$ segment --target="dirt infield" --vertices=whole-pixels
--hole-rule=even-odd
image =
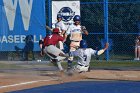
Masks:
[[[105,81],[110,80],[117,80],[140,81],[140,69],[134,69],[134,68],[126,69],[123,67],[124,68],[120,70],[118,69],[113,69],[115,70],[110,69],[106,70],[103,68],[94,69],[89,72],[83,73],[74,73],[74,75],[73,76],[69,76],[65,73],[60,73],[56,67],[48,65],[46,62],[40,62],[42,63],[34,62],[0,62],[0,93],[2,93],[14,91],[25,89],[48,85],[65,83],[65,82],[84,81],[101,81],[101,80]],[[107,68],[109,68],[108,65]],[[115,65],[116,67],[116,64]]]
[[[33,71],[21,72],[20,70],[20,73],[15,72],[9,73],[1,72],[0,75],[0,93],[8,92],[13,91],[25,89],[37,87],[46,85],[59,84],[67,82],[79,81],[94,80],[125,80],[136,81],[140,81],[140,71],[134,71],[128,70],[130,71],[125,71],[107,70],[91,70],[93,71],[79,74],[75,74],[72,76],[68,76],[65,74],[63,75],[58,72],[54,71],[47,71],[41,72]]]

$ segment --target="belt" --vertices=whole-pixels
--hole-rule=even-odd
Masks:
[[[86,67],[90,66],[88,65],[86,66],[79,64],[78,65]]]
[[[54,44],[45,45],[47,46],[47,47],[51,45],[52,45]]]
[[[72,40],[70,41],[77,42],[81,42],[79,41]]]

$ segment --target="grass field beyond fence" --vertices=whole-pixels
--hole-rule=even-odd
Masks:
[[[140,62],[138,61],[124,61],[126,62],[122,61],[123,62],[119,61],[121,62],[108,61],[92,60],[90,63],[90,67],[93,68],[127,68],[125,67],[130,68],[139,68],[140,70]],[[23,63],[22,61],[22,63],[18,62],[20,63],[9,62],[9,65],[8,62],[2,62],[1,60],[0,65],[0,69],[25,69],[30,67],[31,68],[39,68],[44,67],[42,68],[47,68],[47,66],[54,66],[50,63],[40,62],[40,63],[35,61],[35,62],[30,61],[30,62]],[[63,62],[62,64],[64,68],[65,67],[66,69],[67,65],[67,62]],[[75,63],[77,62],[73,62],[73,65],[77,64]]]

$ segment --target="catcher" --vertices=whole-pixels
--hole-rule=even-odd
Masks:
[[[53,61],[54,62],[57,64],[60,71],[63,71],[63,67],[61,65],[61,60],[66,59],[64,58],[68,57],[62,50],[56,47],[56,44],[60,41],[64,42],[65,41],[65,37],[60,36],[59,33],[59,29],[58,28],[54,28],[53,31],[53,33],[52,34],[45,37],[44,40],[44,47],[45,47],[43,51],[44,51],[44,53],[48,55]]]

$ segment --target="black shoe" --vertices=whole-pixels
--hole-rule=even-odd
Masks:
[[[90,72],[91,70],[90,65],[87,72]]]

